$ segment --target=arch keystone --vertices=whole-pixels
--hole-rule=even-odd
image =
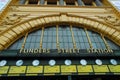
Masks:
[[[60,21],[65,22],[69,21],[68,20],[68,17],[66,13],[62,13],[60,16]]]

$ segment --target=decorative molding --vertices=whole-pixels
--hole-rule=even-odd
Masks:
[[[22,11],[18,9],[20,7],[16,6],[11,6],[10,9],[10,11]]]
[[[13,25],[20,22],[24,16],[25,17],[26,17],[30,15],[31,14],[21,15],[13,14],[8,16],[7,16],[3,22],[0,24],[5,25]]]
[[[100,19],[102,19],[107,23],[114,26],[120,26],[120,20],[118,18],[108,15],[110,16],[95,16],[98,17]]]

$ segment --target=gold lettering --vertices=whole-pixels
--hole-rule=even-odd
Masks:
[[[87,52],[90,53],[91,53],[91,49],[87,49]]]
[[[64,49],[62,47],[61,51],[62,49],[62,53],[64,53]]]
[[[23,52],[23,48],[21,49],[20,49],[19,53],[22,53]]]
[[[101,53],[105,53],[104,52],[101,48],[100,51]]]
[[[42,53],[42,49],[38,49],[40,50],[37,52]]]
[[[98,53],[97,49],[93,49],[93,53]]]
[[[93,52],[94,54],[94,50],[92,49],[90,49],[92,54]]]
[[[29,49],[29,53],[33,53],[34,51],[34,49]]]
[[[108,49],[107,52],[109,53],[113,53],[113,50],[112,49]]]
[[[72,53],[72,49],[71,48],[69,53]]]
[[[47,53],[50,53],[50,49],[47,49]]]
[[[72,49],[73,53],[76,53],[75,49]]]
[[[104,53],[108,53],[108,50],[106,49],[104,49]]]
[[[98,53],[101,53],[100,49],[97,49]]]
[[[34,53],[38,53],[39,51],[39,49],[34,49]]]
[[[43,53],[46,53],[46,49],[43,49]]]
[[[77,53],[79,53],[79,50],[81,49],[77,49]]]
[[[58,49],[58,53],[61,53],[61,49]]]
[[[65,49],[65,53],[69,53],[69,50],[67,49]]]
[[[24,53],[28,53],[29,50],[28,49],[24,49],[23,52]]]

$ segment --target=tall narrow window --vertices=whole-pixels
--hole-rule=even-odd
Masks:
[[[75,5],[75,0],[66,0],[66,5]]]
[[[64,0],[59,0],[59,4],[61,5],[64,5]]]
[[[29,4],[38,4],[38,0],[29,0]]]
[[[98,6],[102,6],[103,5],[101,1],[102,0],[95,0],[96,5]]]
[[[26,0],[19,0],[19,4],[25,4]]]
[[[94,0],[81,0],[84,2],[85,6],[92,6],[92,1]]]
[[[40,0],[40,5],[44,5],[45,1],[46,0]]]
[[[84,4],[82,0],[77,0],[79,6],[84,6]]]
[[[57,0],[47,0],[47,5],[57,5]]]

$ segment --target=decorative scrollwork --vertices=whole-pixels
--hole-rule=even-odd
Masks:
[[[120,26],[120,20],[118,18],[111,16],[95,16],[98,17],[100,19],[102,19],[107,23],[114,26]]]
[[[31,14],[22,15],[12,14],[14,15],[10,15],[5,18],[5,19],[2,23],[2,25],[12,25],[18,23],[22,20],[23,17],[26,17],[30,15]]]

